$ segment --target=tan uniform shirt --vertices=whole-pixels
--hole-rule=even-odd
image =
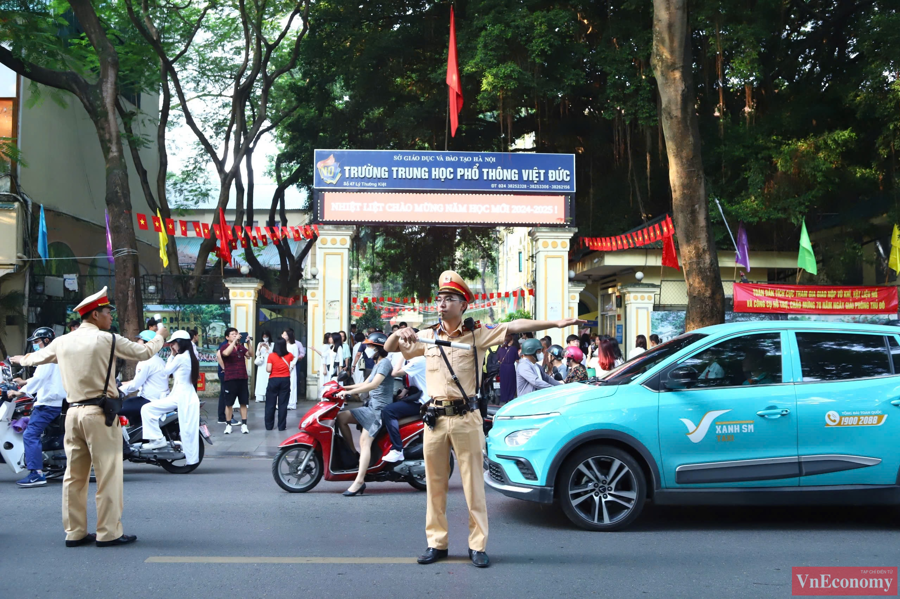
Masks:
[[[435,327],[419,331],[418,337],[431,339],[438,338],[473,345],[478,349],[477,362],[473,351],[447,347],[443,349],[464,390],[470,399],[474,398],[476,389],[476,371],[481,374],[487,348],[502,344],[507,333],[508,323],[496,325],[492,328],[482,325],[473,331],[466,329],[461,325],[452,332],[445,331],[442,323],[440,327]],[[401,341],[401,349],[406,360],[423,354],[426,358],[426,384],[429,395],[435,400],[462,399],[460,391],[453,379],[442,357],[439,347],[418,343],[405,347]]]
[[[46,347],[36,352],[25,355],[20,363],[26,367],[54,362],[58,362],[63,385],[70,404],[89,399],[99,398],[103,392],[110,355],[112,334],[101,330],[91,323],[83,322],[77,330],[57,338]],[[163,337],[157,334],[155,338],[143,345],[116,335],[115,355],[120,358],[140,361],[149,359],[161,349],[164,343]],[[110,372],[107,390],[108,397],[118,397],[118,390],[115,379],[115,365]]]

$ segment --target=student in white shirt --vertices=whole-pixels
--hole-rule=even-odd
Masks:
[[[166,397],[169,393],[168,376],[165,372],[166,364],[157,353],[149,359],[137,363],[135,374],[135,378],[120,385],[120,392],[125,395],[137,393],[137,396],[125,400],[119,414],[125,416],[134,422],[140,421],[141,408],[150,401]],[[142,345],[154,338],[156,333],[145,329],[136,339]]]
[[[425,379],[425,356],[419,356],[407,362],[397,374],[406,376],[409,380],[409,387],[418,389],[422,393],[418,399],[405,397],[381,409],[382,419],[392,444],[392,449],[382,458],[386,462],[400,462],[404,460],[402,437],[399,428],[399,420],[420,414],[420,407],[430,400],[427,390]]]

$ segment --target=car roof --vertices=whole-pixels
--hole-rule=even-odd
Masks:
[[[849,333],[856,332],[865,332],[898,335],[898,327],[879,324],[837,322],[806,320],[767,320],[765,321],[752,321],[728,323],[704,327],[689,332],[710,335],[732,334],[743,331],[776,330],[808,330],[813,329],[817,330]]]

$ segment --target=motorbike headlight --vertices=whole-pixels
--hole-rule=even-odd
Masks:
[[[523,445],[541,429],[534,428],[536,429],[526,429],[517,431],[510,434],[505,437],[505,441],[508,446],[514,447]]]

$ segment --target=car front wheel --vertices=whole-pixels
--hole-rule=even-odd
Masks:
[[[626,452],[612,446],[589,446],[577,451],[567,459],[560,470],[558,478],[558,489],[560,504],[567,517],[576,525],[587,530],[608,532],[624,529],[632,523],[642,511],[646,495],[646,481],[642,470],[634,458]]]

